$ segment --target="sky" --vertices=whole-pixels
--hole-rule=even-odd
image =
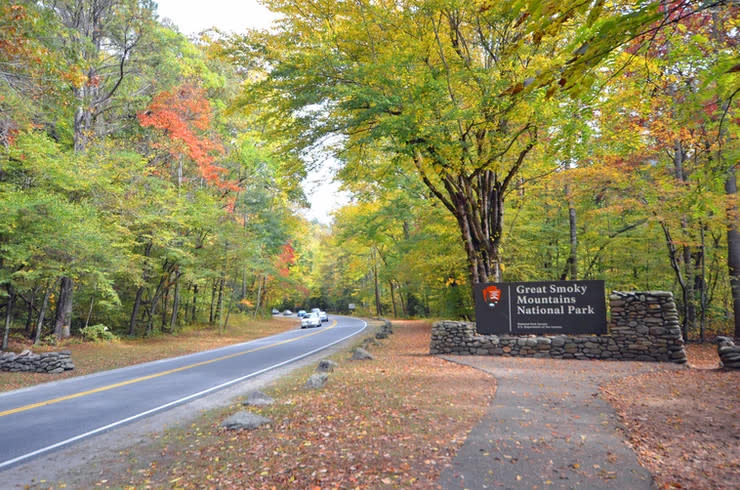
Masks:
[[[254,0],[157,0],[159,18],[168,18],[186,35],[194,34],[211,27],[215,27],[222,31],[241,32],[247,29],[267,29],[278,16]],[[339,184],[332,181],[331,175],[337,163],[327,156],[327,161],[323,168],[310,172],[303,184],[304,191],[311,204],[311,208],[302,214],[310,220],[315,219],[324,224],[329,224],[331,220],[330,213],[349,201],[348,194],[339,191]]]

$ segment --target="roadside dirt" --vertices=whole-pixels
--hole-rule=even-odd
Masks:
[[[715,345],[687,345],[690,369],[675,371],[659,371],[617,379],[603,386],[601,390],[617,411],[625,427],[628,440],[637,454],[640,463],[652,473],[659,488],[725,489],[737,488],[740,471],[740,373],[717,369],[719,361]]]
[[[286,368],[197,401],[0,473],[3,488],[162,488],[283,488],[288,487],[435,488],[441,470],[449,464],[466,436],[485,411],[495,391],[494,379],[472,368],[458,366],[428,355],[430,327],[429,322],[396,322],[394,335],[381,346],[369,347],[376,360],[350,363],[348,343],[303,361],[296,371]],[[601,394],[615,407],[621,419],[627,439],[660,488],[736,488],[740,465],[740,373],[717,369],[716,345],[688,345],[689,369],[661,369],[659,364],[649,373],[622,376],[603,385]],[[275,406],[254,410],[273,419],[273,425],[253,432],[229,433],[218,426],[225,417],[241,409],[240,398],[253,389],[264,389],[279,401]],[[301,387],[319,358],[332,357],[341,364],[322,391],[310,391]],[[583,362],[583,369],[597,365]]]

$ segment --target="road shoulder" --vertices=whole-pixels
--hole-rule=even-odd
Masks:
[[[3,483],[3,488],[47,488],[55,482],[62,483],[68,488],[86,488],[98,482],[101,474],[115,472],[118,466],[121,472],[128,468],[128,461],[120,455],[128,454],[135,458],[157,457],[148,454],[155,437],[163,431],[185,426],[197,419],[205,411],[230,405],[237,399],[254,390],[261,390],[294,371],[315,363],[319,360],[342,351],[365,336],[373,334],[383,322],[367,320],[368,327],[362,334],[348,339],[293,363],[273,370],[165,411],[87,439],[0,472],[0,479]]]

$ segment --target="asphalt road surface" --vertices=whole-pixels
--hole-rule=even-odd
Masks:
[[[366,328],[366,323],[360,319],[332,316],[327,326],[309,329],[297,329],[261,339],[217,349],[44,384],[0,394],[0,471],[40,455],[113,428],[162,411],[306,357],[358,334]]]

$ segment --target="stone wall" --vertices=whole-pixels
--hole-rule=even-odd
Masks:
[[[740,346],[735,345],[734,341],[730,338],[721,336],[717,338],[718,350],[718,354],[720,358],[720,367],[737,370],[740,369]]]
[[[50,352],[35,354],[28,350],[26,350],[19,354],[11,352],[0,353],[0,371],[19,372],[56,373],[74,369],[70,351]]]
[[[610,295],[611,316],[608,335],[504,336],[477,334],[475,323],[468,322],[446,321],[437,322],[433,325],[430,354],[491,355],[566,359],[601,359],[684,363],[687,361],[676,308],[671,292],[650,291],[646,292],[615,292]]]

